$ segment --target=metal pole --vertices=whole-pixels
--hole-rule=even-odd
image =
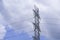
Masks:
[[[39,10],[35,5],[33,10],[34,14],[34,19],[35,19],[33,24],[34,26],[34,33],[33,40],[40,40],[40,29],[39,25],[40,21],[39,22],[40,17],[39,14]]]

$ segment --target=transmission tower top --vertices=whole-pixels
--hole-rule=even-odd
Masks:
[[[35,4],[34,6],[34,10],[33,8],[34,14],[34,15],[38,17],[39,18],[40,18],[39,13],[39,9]]]

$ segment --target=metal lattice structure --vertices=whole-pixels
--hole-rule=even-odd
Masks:
[[[39,7],[38,9],[35,5],[33,10],[34,14],[34,24],[33,22],[34,28],[34,33],[33,40],[40,40],[40,30],[39,26],[40,20],[39,22],[40,18],[39,13]]]

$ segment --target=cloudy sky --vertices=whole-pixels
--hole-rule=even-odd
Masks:
[[[60,0],[0,0],[0,40],[32,40],[33,32],[33,26],[32,21],[33,23],[33,18],[34,14],[33,16],[33,11],[32,11],[34,7],[35,4],[39,9],[40,12],[39,12],[41,19],[40,23],[41,35],[41,40],[60,40],[60,30],[59,32],[60,28]]]

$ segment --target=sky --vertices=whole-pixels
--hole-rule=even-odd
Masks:
[[[60,30],[59,32],[60,28],[60,0],[0,0],[0,40],[33,40],[33,38],[32,37],[34,32],[33,31],[33,26],[32,22],[34,22],[34,18],[33,20],[34,16],[33,13],[34,5],[36,5],[39,9],[39,14],[41,18],[40,22],[41,36],[40,35],[41,39],[42,40],[60,40]]]

